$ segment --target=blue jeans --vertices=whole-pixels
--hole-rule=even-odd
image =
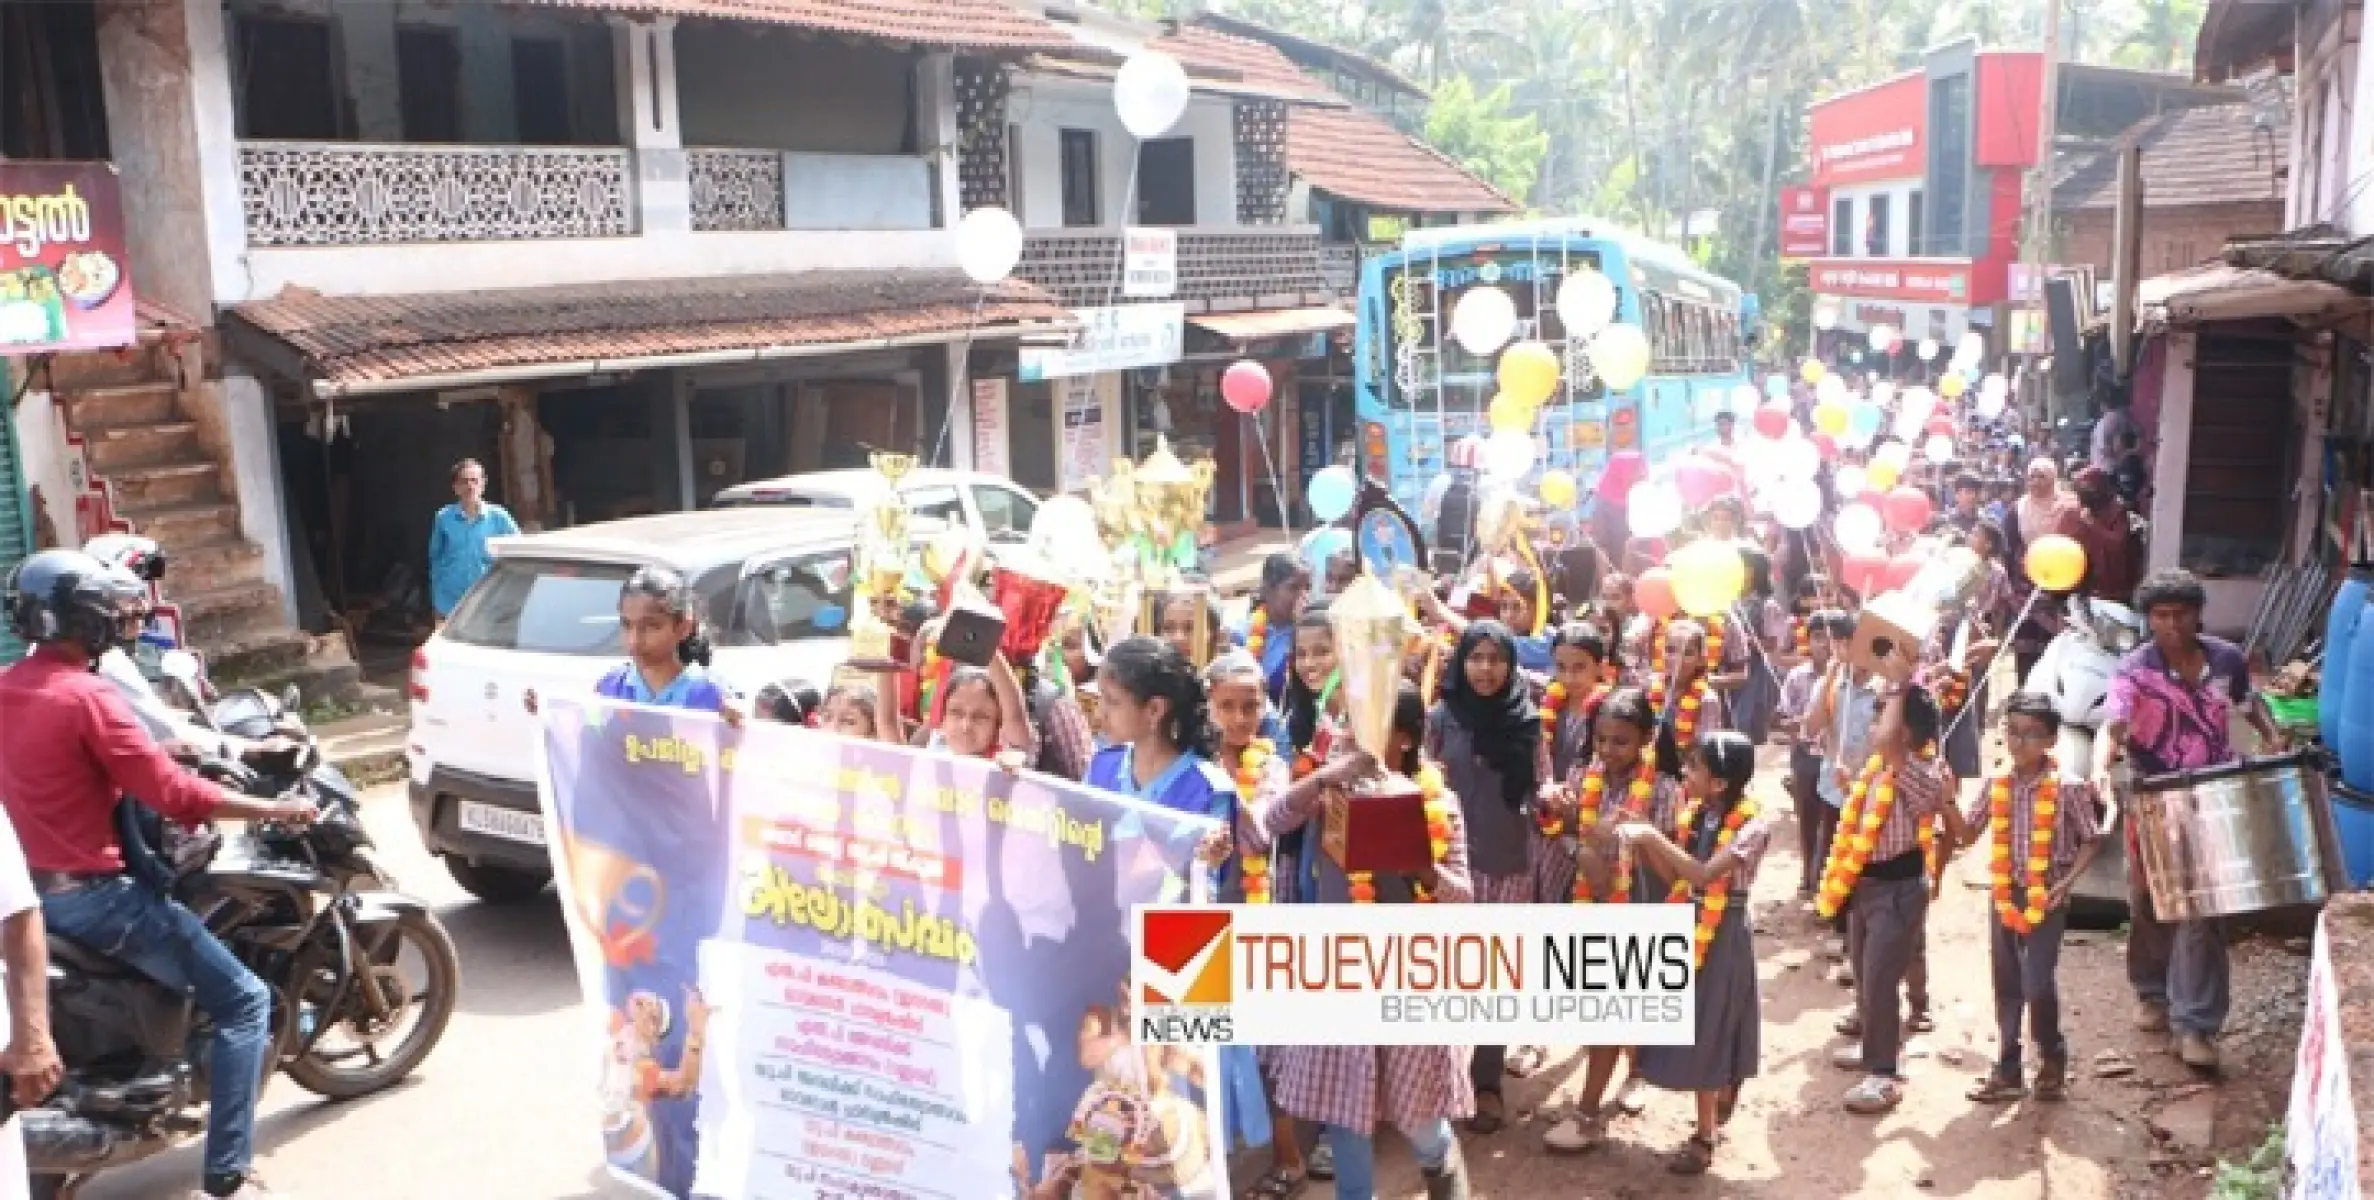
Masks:
[[[209,1115],[203,1167],[208,1176],[245,1176],[251,1165],[255,1109],[269,1043],[270,990],[207,930],[195,913],[131,877],[122,877],[44,898],[43,913],[47,927],[131,967],[170,989],[189,992],[213,1023],[209,1078]]]
[[[1338,1200],[1375,1200],[1374,1163],[1374,1137],[1369,1134],[1330,1125],[1323,1130],[1335,1159],[1334,1194]],[[1411,1142],[1423,1170],[1437,1173],[1445,1167],[1454,1144],[1450,1121],[1439,1118],[1415,1128],[1402,1130]]]

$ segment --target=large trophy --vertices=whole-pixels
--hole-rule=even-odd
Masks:
[[[909,548],[908,516],[898,483],[917,465],[914,455],[874,452],[869,461],[887,485],[857,525],[855,610],[851,622],[851,665],[867,671],[893,671],[903,666],[892,653],[895,630],[879,609],[886,606],[894,610],[903,598]]]
[[[1343,702],[1354,743],[1381,763],[1387,762],[1404,652],[1409,638],[1409,618],[1403,600],[1373,575],[1364,572],[1331,603],[1329,612],[1336,639]],[[1321,836],[1323,850],[1344,872],[1419,874],[1434,865],[1422,792],[1415,781],[1388,768],[1327,803]]]
[[[1166,438],[1158,437],[1156,447],[1141,464],[1117,459],[1112,476],[1092,484],[1092,503],[1100,528],[1120,566],[1096,597],[1097,618],[1108,643],[1138,632],[1150,633],[1157,614],[1148,612],[1149,601],[1160,592],[1178,588],[1183,577],[1196,563],[1196,539],[1216,469],[1212,462],[1183,463],[1170,448]]]

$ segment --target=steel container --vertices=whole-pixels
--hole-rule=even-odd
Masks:
[[[2337,867],[2336,843],[2324,774],[2306,752],[2148,777],[2136,785],[2130,820],[2133,853],[2145,874],[2157,917],[2165,922],[2246,914],[2289,906],[2321,903],[2332,889]]]

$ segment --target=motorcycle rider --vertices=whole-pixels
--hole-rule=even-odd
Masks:
[[[129,874],[117,824],[118,801],[131,795],[168,818],[191,824],[215,817],[307,825],[316,814],[305,799],[261,801],[236,796],[179,769],[146,735],[115,688],[95,673],[96,661],[119,642],[126,617],[144,603],[147,589],[139,580],[80,551],[51,550],[19,563],[0,596],[12,629],[35,649],[26,659],[0,673],[0,805],[17,829],[49,929],[117,958],[167,987],[187,990],[213,1021],[209,1109],[201,1198],[270,1196],[251,1171],[254,1111],[269,1046],[270,993],[207,929],[199,918],[152,884]]]
[[[260,765],[270,756],[291,754],[295,748],[284,738],[254,741],[207,729],[159,695],[126,647],[135,644],[153,616],[149,589],[143,585],[138,608],[125,611],[119,632],[120,643],[99,656],[95,669],[100,676],[115,685],[150,738],[178,760],[210,755]],[[127,534],[106,534],[88,541],[84,552],[148,585],[163,581],[168,560],[154,540]],[[204,698],[192,696],[189,701],[204,704]]]

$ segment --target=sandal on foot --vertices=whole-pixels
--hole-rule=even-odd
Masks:
[[[1912,1015],[1906,1027],[1909,1032],[1919,1034],[1934,1032],[1936,1025],[1930,1013],[1924,1010]]]
[[[1619,1089],[1613,1103],[1615,1108],[1626,1116],[1637,1117],[1645,1111],[1646,1101],[1644,1094],[1645,1082],[1635,1075],[1626,1079]]]
[[[1290,1200],[1307,1188],[1307,1176],[1285,1168],[1275,1168],[1262,1176],[1246,1194],[1255,1200]]]
[[[2021,1081],[2016,1071],[2007,1073],[1998,1068],[1966,1092],[1966,1099],[1979,1104],[2001,1104],[2014,1102],[2029,1096],[2029,1090]]]
[[[1892,1111],[1901,1103],[1903,1096],[1901,1087],[1894,1079],[1869,1075],[1843,1096],[1844,1107],[1851,1113],[1859,1115],[1880,1115]]]
[[[1702,1135],[1694,1134],[1668,1161],[1666,1170],[1675,1175],[1697,1175],[1705,1173],[1711,1165],[1715,1151],[1715,1142]]]
[[[1604,1141],[1604,1130],[1598,1118],[1571,1113],[1543,1134],[1542,1142],[1546,1150],[1556,1154],[1580,1154],[1595,1148]]]
[[[1505,1125],[1505,1109],[1502,1097],[1492,1093],[1480,1093],[1475,1097],[1476,1111],[1467,1123],[1467,1131],[1478,1136],[1488,1136],[1497,1132]]]
[[[1330,1145],[1323,1137],[1306,1158],[1305,1172],[1309,1179],[1323,1181],[1333,1181],[1336,1176],[1334,1154]]]
[[[2037,1100],[2045,1102],[2059,1102],[2067,1099],[2067,1061],[2047,1059],[2041,1065],[2033,1085],[2033,1094]]]
[[[1504,1073],[1513,1078],[1525,1078],[1538,1071],[1547,1061],[1547,1050],[1538,1046],[1523,1046],[1511,1053],[1504,1065]]]
[[[1859,1038],[1862,1033],[1862,1026],[1858,1016],[1850,1012],[1834,1023],[1834,1031],[1843,1036],[1853,1038]]]

